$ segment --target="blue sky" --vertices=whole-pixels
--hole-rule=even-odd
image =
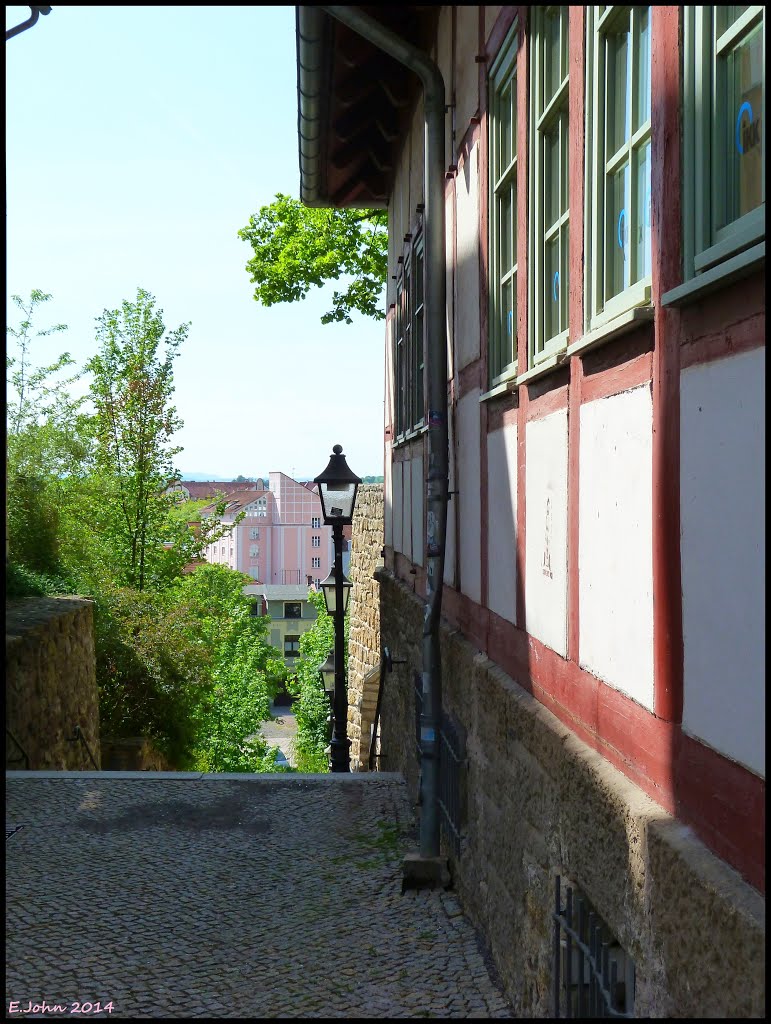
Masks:
[[[54,295],[41,311],[39,326],[64,321],[70,330],[40,341],[37,362],[50,361],[66,348],[80,366],[96,351],[94,320],[106,308],[115,308],[143,287],[155,296],[169,329],[191,320],[190,334],[177,362],[175,403],[185,425],[175,440],[186,449],[176,460],[181,471],[250,476],[277,470],[309,478],[324,470],[333,444],[342,443],[351,469],[362,476],[383,473],[383,323],[356,316],[352,325],[321,325],[332,291],[314,290],[304,301],[265,308],[256,303],[245,266],[253,250],[236,233],[278,192],[299,195],[294,7],[184,7],[55,6],[46,18],[6,43],[7,293],[27,296],[34,287]],[[6,7],[6,28],[27,19],[29,7]],[[8,320],[17,321],[15,306],[9,305]]]

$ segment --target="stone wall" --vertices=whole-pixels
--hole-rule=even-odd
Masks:
[[[77,726],[100,767],[98,690],[96,678],[92,603],[86,599],[62,597],[58,598],[29,598],[8,602],[6,614],[6,730],[6,766],[13,769],[48,770],[95,770],[83,741],[75,738]],[[28,755],[28,764],[22,756],[19,747]]]
[[[467,912],[485,935],[517,1016],[546,1017],[552,1014],[552,914],[556,874],[581,889],[636,966],[634,1016],[736,1017],[763,1016],[765,998],[765,900],[697,839],[692,831],[671,817],[455,630],[442,631],[443,705],[465,731],[467,756],[462,786],[463,823],[460,856],[451,860],[455,884]],[[382,722],[384,768],[404,773],[415,800],[418,774],[414,740],[414,675],[421,670],[422,601],[382,568],[377,575],[381,592],[381,643],[408,663],[394,667],[383,695]]]
[[[348,735],[351,740],[351,771],[365,770],[377,696],[378,673],[374,669],[379,666],[381,657],[380,632],[379,588],[374,578],[375,569],[382,563],[384,501],[382,484],[370,484],[359,487],[352,529],[352,545],[349,574],[352,586],[349,612],[348,675]]]

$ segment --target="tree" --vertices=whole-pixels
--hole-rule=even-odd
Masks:
[[[312,286],[320,287],[343,276],[352,278],[346,289],[334,292],[332,309],[322,316],[321,323],[340,322],[352,323],[351,312],[355,310],[370,318],[383,319],[382,294],[387,274],[387,216],[386,211],[325,209],[308,208],[299,201],[279,193],[272,204],[261,208],[238,233],[240,238],[250,243],[255,253],[245,267],[255,288],[254,299],[267,306],[282,302],[293,302],[304,298]]]
[[[334,620],[326,611],[323,594],[318,591],[310,590],[308,599],[315,608],[317,616],[312,626],[301,635],[299,643],[300,656],[297,662],[294,680],[290,684],[290,689],[298,698],[293,707],[297,724],[297,732],[294,746],[298,770],[302,772],[324,772],[328,770],[328,760],[325,750],[329,742],[328,718],[330,711],[330,705],[319,675],[320,666],[325,662],[329,653],[334,647]],[[345,648],[347,662],[348,638],[348,615],[345,617]]]
[[[24,317],[19,326],[7,326],[8,337],[15,340],[13,355],[7,355],[7,463],[6,467],[8,544],[12,575],[23,572],[57,578],[62,573],[60,524],[68,513],[74,490],[68,483],[86,473],[89,465],[88,418],[80,411],[85,398],[73,399],[67,389],[80,377],[79,372],[64,380],[59,373],[75,364],[68,352],[64,352],[50,365],[35,365],[33,360],[35,340],[68,329],[63,323],[34,331],[33,323],[39,306],[49,301],[52,295],[33,288],[27,301],[15,294],[11,298]]]
[[[178,610],[184,609],[189,622],[188,637],[210,654],[211,687],[202,692],[202,702],[197,713],[199,722],[196,743],[196,768],[205,771],[251,772],[275,769],[275,751],[271,756],[265,743],[254,736],[261,722],[270,719],[270,703],[278,691],[284,672],[283,659],[269,644],[267,617],[252,615],[252,599],[244,595],[243,588],[250,578],[224,566],[206,565],[179,580],[169,592],[169,603]]]
[[[99,516],[101,529],[109,534],[120,566],[120,583],[142,590],[153,580],[163,558],[164,529],[168,512],[175,500],[165,490],[178,475],[172,461],[182,448],[172,446],[170,438],[183,425],[170,401],[174,390],[173,363],[191,325],[183,324],[167,335],[162,310],[155,311],[155,297],[139,288],[135,302],[124,301],[120,309],[107,310],[98,318],[97,339],[101,348],[85,367],[94,375],[90,393],[95,406],[95,449],[97,472],[103,484],[103,501],[95,512]]]

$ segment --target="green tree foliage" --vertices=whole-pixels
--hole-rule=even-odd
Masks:
[[[50,365],[37,366],[32,362],[36,340],[67,329],[62,323],[34,331],[33,322],[38,307],[51,299],[51,295],[35,288],[27,301],[15,294],[11,298],[24,317],[18,326],[8,326],[9,346],[13,353],[7,355],[7,452],[6,475],[9,555],[11,566],[11,589],[21,581],[25,571],[39,577],[35,588],[51,589],[43,577],[59,578],[63,570],[61,557],[60,528],[62,517],[68,515],[73,491],[63,481],[82,475],[89,463],[88,418],[80,411],[84,399],[71,399],[68,388],[81,374],[61,380],[60,373],[74,365],[69,353],[63,353]]]
[[[310,289],[344,277],[352,278],[344,290],[334,292],[332,309],[322,316],[321,323],[340,322],[352,323],[351,313],[355,310],[370,318],[383,319],[382,293],[387,273],[387,215],[384,211],[325,209],[308,208],[299,201],[279,193],[272,204],[261,208],[237,234],[251,245],[255,254],[245,266],[255,287],[254,298],[265,306],[304,299]]]
[[[301,635],[299,643],[300,653],[294,678],[290,684],[290,690],[298,697],[293,706],[297,724],[295,747],[297,769],[302,772],[324,772],[328,770],[328,758],[324,751],[329,743],[329,726],[330,702],[324,690],[319,671],[330,651],[334,650],[334,619],[327,614],[322,592],[310,590],[308,598],[316,609],[317,617],[312,626]],[[345,618],[345,647],[347,664],[348,632],[348,616]]]
[[[178,476],[172,460],[182,449],[171,444],[171,437],[183,425],[170,401],[173,393],[173,364],[190,326],[185,323],[167,335],[162,310],[155,310],[155,298],[139,288],[135,302],[124,301],[120,309],[105,310],[97,322],[98,352],[85,367],[94,375],[90,392],[96,409],[95,430],[97,470],[105,498],[94,511],[100,518],[99,528],[109,536],[120,562],[120,583],[141,590],[157,580],[167,517],[174,499],[165,493],[170,482]]]
[[[57,383],[57,374],[73,365],[67,352],[49,366],[33,366],[34,339],[62,329],[62,325],[34,332],[33,314],[50,296],[36,289],[27,301],[14,297],[24,319],[7,331],[16,348],[8,360],[8,489],[10,561],[6,578],[6,596],[80,592],[95,602],[95,639],[102,731],[115,737],[142,735],[149,736],[174,767],[237,771],[275,771],[276,752],[260,740],[246,741],[269,716],[269,703],[285,674],[283,662],[268,644],[266,621],[250,615],[251,601],[242,594],[248,578],[224,567],[204,566],[185,577],[183,568],[198,558],[206,544],[232,531],[220,522],[224,501],[202,518],[207,502],[185,502],[166,490],[175,477],[171,436],[180,425],[170,401],[173,390],[173,361],[188,329],[184,325],[166,337],[161,311],[155,312],[153,297],[140,289],[135,300],[98,318],[99,351],[85,368],[94,374],[90,394],[96,412],[89,416],[80,409],[85,399],[71,400],[67,388],[79,375]]]
[[[157,592],[125,589],[95,593],[95,639],[100,705],[100,727],[104,734],[119,737],[143,735],[150,738],[172,766],[180,769],[194,768],[200,729],[200,711],[213,689],[211,652],[194,636],[195,619],[184,605],[170,602]]]
[[[249,577],[223,566],[207,565],[181,578],[168,593],[175,609],[186,611],[188,639],[206,651],[209,659],[211,686],[202,691],[202,701],[197,713],[196,768],[206,771],[249,772],[275,769],[275,753],[269,756],[266,745],[258,739],[246,739],[258,730],[260,723],[270,719],[270,703],[277,693],[284,675],[284,662],[268,642],[268,617],[252,615],[253,601],[243,593],[243,586],[250,582]]]

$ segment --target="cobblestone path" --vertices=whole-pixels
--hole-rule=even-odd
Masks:
[[[488,969],[476,935],[451,893],[401,891],[401,855],[417,846],[404,782],[397,776],[216,776],[126,773],[7,773],[7,827],[24,826],[6,841],[6,1018],[70,1016],[73,1003],[113,1004],[98,1016],[291,1018],[508,1017],[512,1015]]]

